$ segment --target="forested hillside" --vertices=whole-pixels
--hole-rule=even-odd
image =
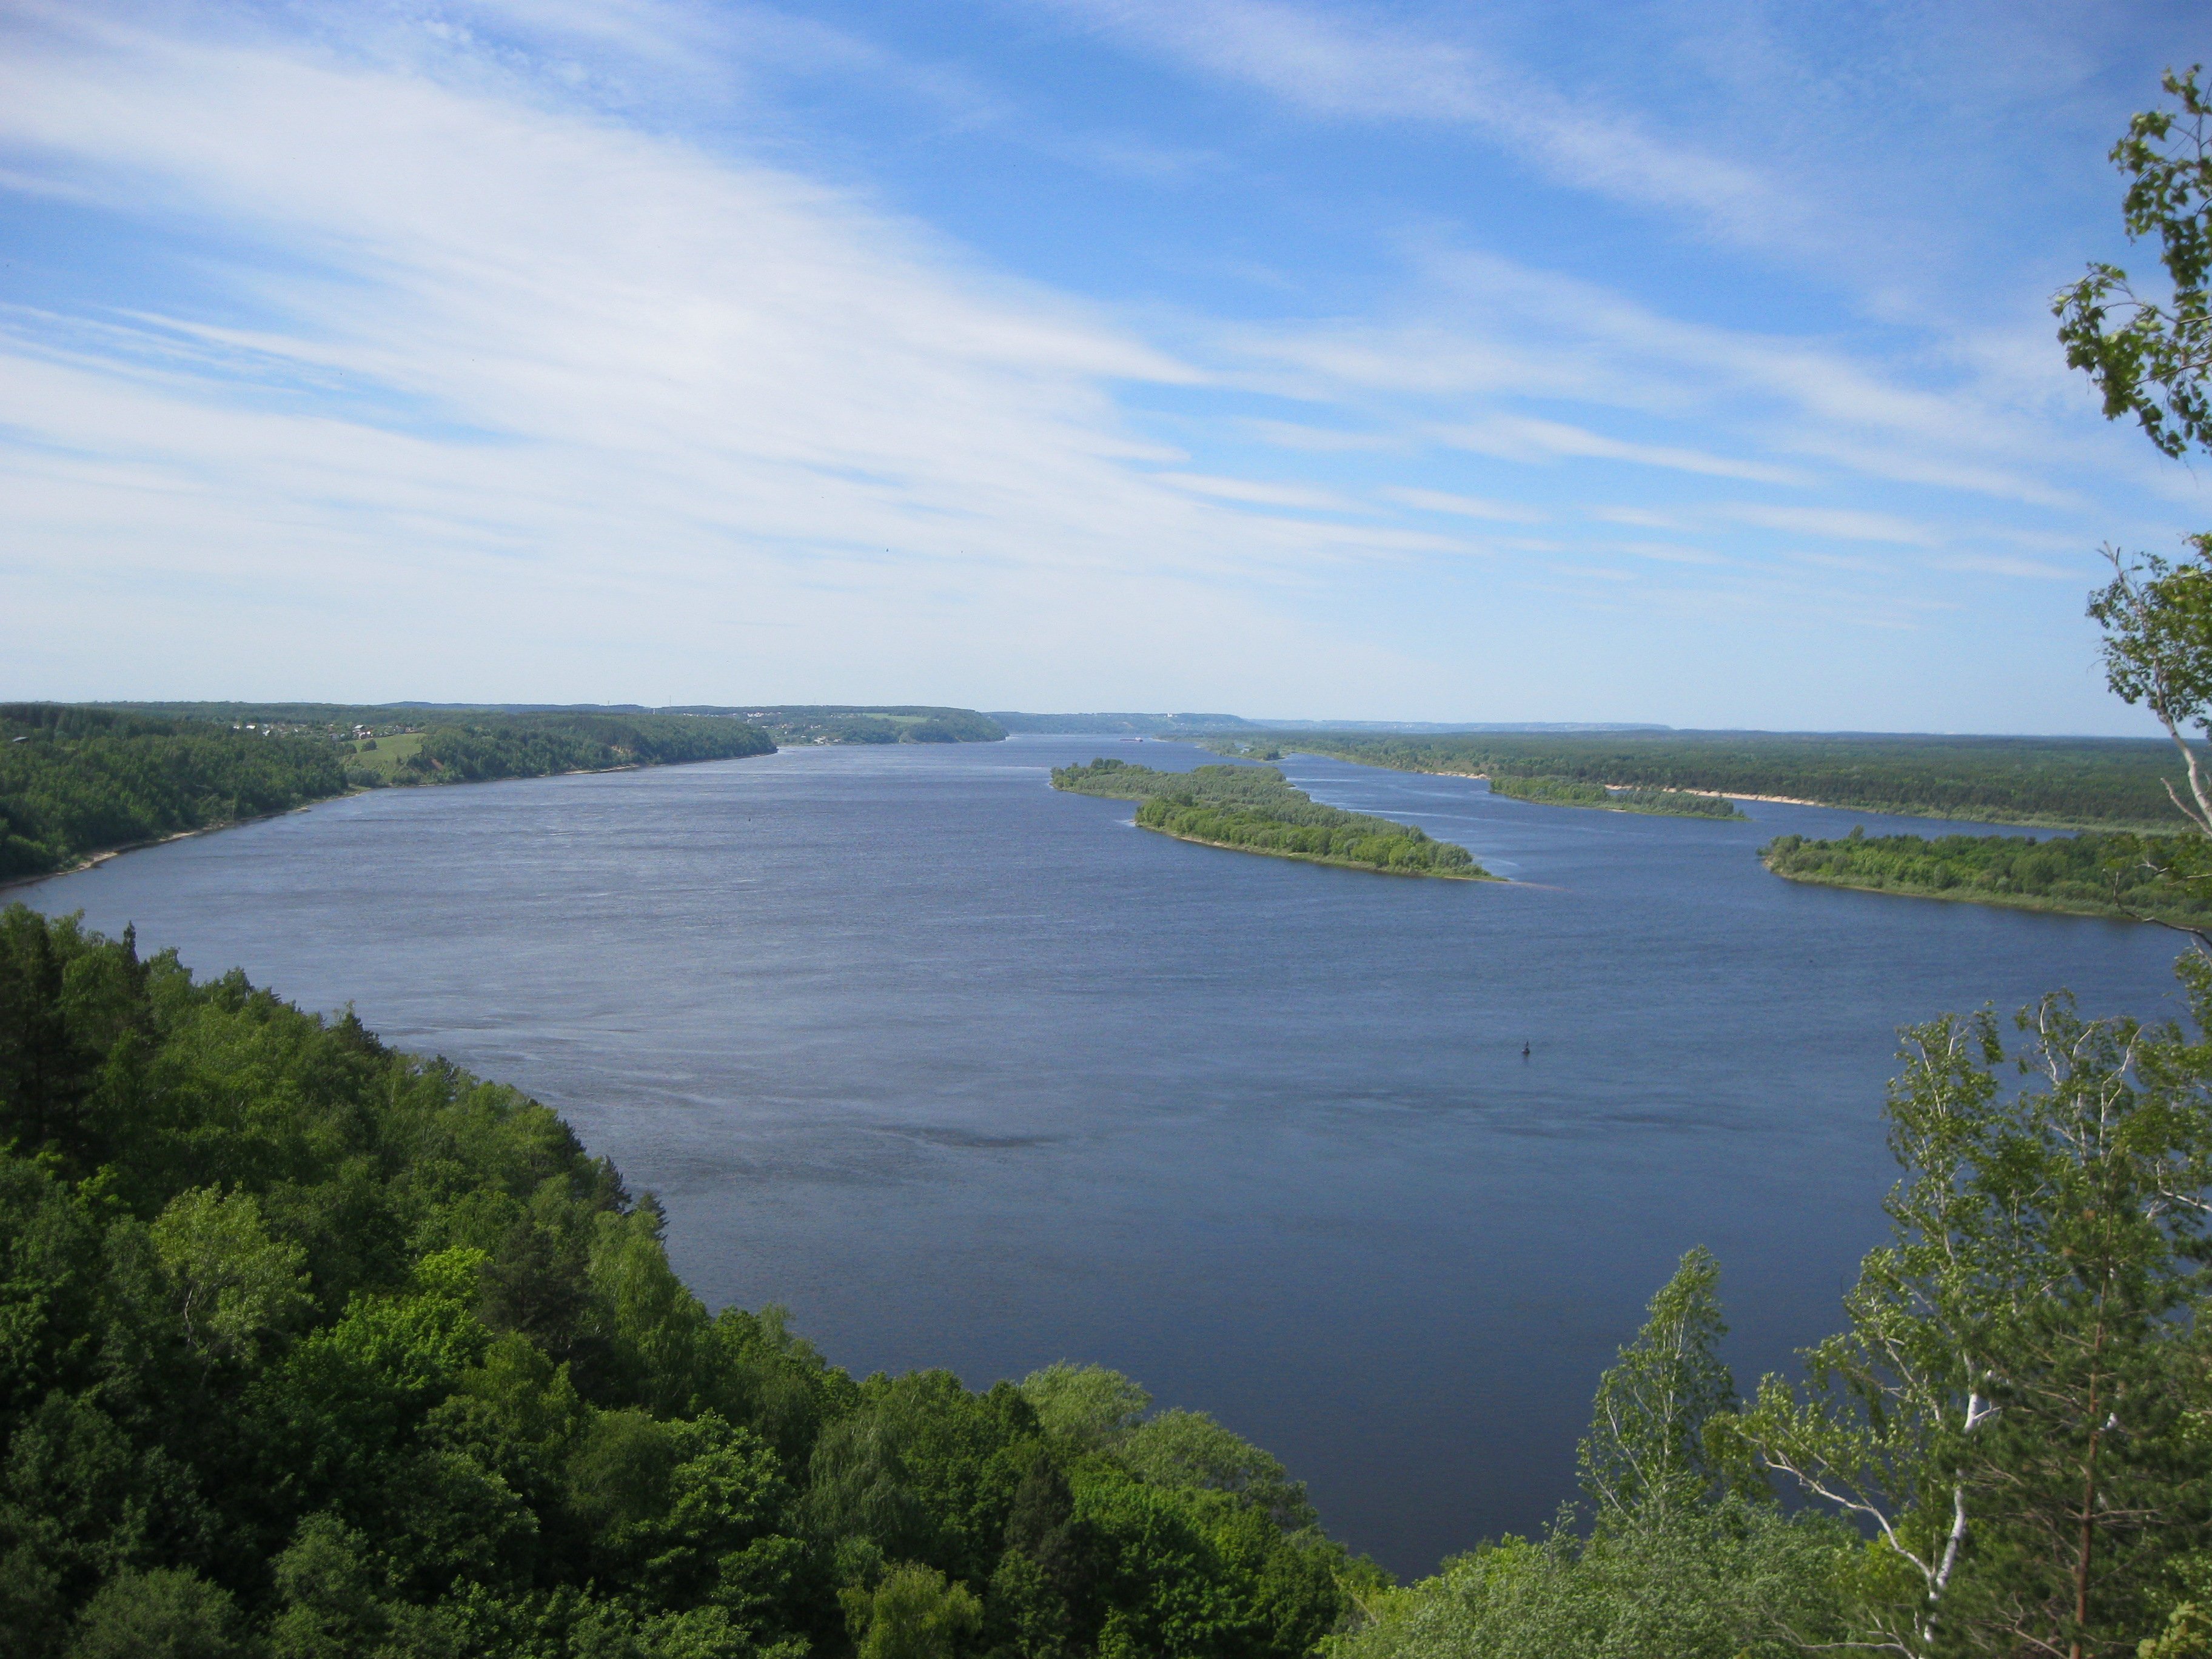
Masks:
[[[856,1379],[827,1364],[773,1311],[708,1313],[669,1269],[659,1214],[541,1105],[448,1066],[389,1051],[350,1018],[328,1024],[230,976],[196,985],[176,963],[15,907],[0,914],[0,1620],[10,1656],[445,1656],[451,1659],[797,1659],[799,1656],[1304,1656],[1384,1580],[1322,1536],[1301,1489],[1274,1461],[1195,1413],[1146,1414],[1143,1392],[1110,1372],[1063,1365],[975,1393],[944,1371]]]
[[[1399,769],[1473,775],[1494,772],[1655,790],[1702,790],[1737,796],[1769,796],[1874,811],[2016,823],[2161,829],[2173,821],[2163,780],[2183,775],[2179,757],[2164,741],[1664,732],[1534,736],[1512,734],[1426,737],[1240,730],[1218,741],[1222,751],[1260,755],[1293,750]]]
[[[385,781],[399,783],[475,781],[637,765],[658,765],[741,757],[772,752],[776,745],[762,727],[731,719],[688,715],[531,714],[471,720],[464,724],[427,724],[418,749]]]
[[[89,854],[292,809],[356,788],[468,781],[744,757],[771,752],[775,745],[762,728],[737,720],[681,715],[531,714],[428,720],[394,738],[393,711],[300,704],[238,710],[260,714],[252,724],[50,704],[0,704],[0,882],[66,868]],[[383,737],[356,738],[356,730],[382,731]]]
[[[1056,768],[1051,775],[1054,789],[1139,801],[1136,824],[1188,841],[1385,873],[1491,879],[1463,847],[1435,842],[1418,827],[1321,805],[1289,784],[1278,769],[1262,766],[1204,766],[1185,773],[1162,772],[1105,757],[1086,765]]]
[[[230,731],[228,726],[45,704],[0,705],[0,881],[62,868],[91,852],[282,811],[345,791],[345,755],[328,740]]]

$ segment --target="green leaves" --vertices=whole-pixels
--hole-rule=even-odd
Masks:
[[[156,1255],[170,1283],[187,1344],[207,1363],[257,1358],[261,1339],[284,1328],[313,1307],[307,1275],[301,1271],[306,1253],[299,1246],[272,1239],[263,1224],[259,1207],[251,1194],[203,1188],[181,1194],[166,1206],[150,1227]]]
[[[1736,1403],[1733,1378],[1716,1351],[1726,1331],[1717,1298],[1718,1264],[1701,1246],[1686,1253],[1675,1273],[1651,1301],[1645,1326],[1600,1382],[1591,1430],[1577,1450],[1583,1484],[1595,1505],[1601,1529],[1665,1525],[1669,1516],[1717,1498],[1732,1485],[1717,1447],[1708,1448],[1707,1428],[1714,1419]]]
[[[2167,71],[2161,84],[2180,107],[2139,112],[2112,153],[2112,160],[2130,179],[2123,206],[2129,238],[2157,237],[2172,294],[2165,304],[2139,297],[2123,269],[2094,262],[2082,279],[2053,298],[2069,366],[2086,371],[2100,391],[2107,419],[2133,414],[2154,446],[2169,456],[2180,457],[2192,447],[2212,447],[2212,398],[2207,398],[2206,374],[2212,367],[2212,310],[2208,310],[2207,276],[2212,270],[2212,149],[2208,149],[2206,122],[2212,111],[2194,66],[2185,75]]]
[[[2200,1359],[2191,1313],[2205,1295],[2204,1193],[2212,1182],[2212,1048],[2174,1028],[2081,1019],[2064,997],[2051,997],[2021,1014],[2023,1088],[2005,1090],[1996,1074],[2005,1054],[1993,1017],[1942,1020],[1907,1032],[1906,1073],[1891,1091],[1890,1146],[1906,1172],[1888,1200],[1893,1242],[1869,1254],[1845,1303],[1850,1327],[1808,1353],[1810,1383],[1801,1392],[1770,1377],[1737,1429],[1772,1468],[1879,1534],[1856,1617],[1867,1638],[1919,1655],[1966,1636],[2051,1650],[2105,1651],[2140,1632],[2158,1606],[2164,1565],[2212,1528],[2212,1451],[2182,1431]],[[2200,963],[2185,975],[2202,1019],[2212,977]]]

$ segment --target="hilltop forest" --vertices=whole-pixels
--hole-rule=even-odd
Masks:
[[[381,718],[386,738],[356,738],[343,714],[246,725],[52,704],[0,704],[0,882],[63,870],[92,854],[279,812],[361,787],[466,781],[743,757],[773,751],[767,733],[743,721],[684,716],[544,714],[499,716],[422,726],[409,734],[407,758],[389,767],[368,764],[384,752],[367,746],[392,742],[392,710],[362,710]]]

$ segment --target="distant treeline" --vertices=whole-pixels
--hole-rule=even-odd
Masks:
[[[2096,832],[2045,840],[2019,836],[1869,837],[1857,829],[1843,840],[1808,840],[1796,835],[1782,836],[1761,850],[1762,860],[1773,873],[1800,882],[2092,915],[2147,917],[2197,927],[2212,927],[2212,893],[2203,883],[2173,879],[2168,872],[2193,849],[2179,838]]]
[[[1163,714],[1115,713],[1065,714],[989,711],[988,717],[1011,733],[1104,734],[1134,734],[1211,732],[1248,726],[1252,723],[1236,715],[1215,714]]]
[[[394,769],[389,779],[371,772],[359,771],[353,781],[361,785],[477,781],[639,765],[657,765],[740,757],[771,752],[776,745],[761,727],[736,720],[684,715],[538,714],[474,720],[465,725],[429,725],[418,750]]]
[[[367,765],[356,750],[349,715],[392,713],[324,705],[213,706],[260,715],[254,724],[49,704],[0,704],[0,881],[62,870],[92,854],[289,810],[357,787],[470,781],[740,757],[770,752],[775,745],[762,729],[739,720],[671,715],[525,714],[427,721],[416,751],[387,770]]]
[[[1705,732],[1622,732],[1563,736],[1500,734],[1437,738],[1241,730],[1228,742],[1257,748],[1267,744],[1408,771],[1547,776],[1595,784],[1784,798],[1869,811],[2008,823],[2159,829],[2174,821],[2162,779],[2180,775],[2180,762],[2169,744],[2151,740]]]
[[[1004,740],[1006,729],[974,710],[921,705],[687,705],[650,709],[638,705],[444,705],[417,702],[371,705],[290,702],[158,702],[106,706],[121,712],[224,721],[380,729],[396,725],[410,729],[537,720],[645,719],[689,716],[735,720],[759,726],[784,744],[988,742]]]
[[[1741,819],[1744,815],[1725,797],[1694,793],[1675,789],[1643,788],[1613,790],[1599,784],[1544,776],[1520,776],[1493,772],[1487,780],[1492,793],[1534,803],[1662,815]]]
[[[0,881],[64,868],[91,853],[285,810],[345,792],[344,754],[327,739],[261,735],[204,722],[163,720],[52,704],[0,704]]]
[[[1139,802],[1136,823],[1179,838],[1381,872],[1480,879],[1491,878],[1463,847],[1434,841],[1418,827],[1317,804],[1272,767],[1204,766],[1188,773],[1166,773],[1109,758],[1063,768],[1051,774],[1054,788]]]
[[[790,705],[669,711],[738,715],[766,728],[779,744],[878,744],[908,743],[964,743],[1003,741],[1008,732],[994,720],[973,710],[932,706]]]

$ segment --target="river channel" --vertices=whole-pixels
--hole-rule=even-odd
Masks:
[[[526,1088],[666,1204],[674,1262],[709,1304],[781,1303],[830,1358],[857,1371],[947,1365],[975,1386],[1062,1358],[1103,1361],[1265,1444],[1306,1480],[1331,1531],[1403,1573],[1500,1531],[1539,1528],[1573,1489],[1574,1449],[1597,1377],[1683,1249],[1702,1243],[1719,1255],[1741,1385],[1830,1330],[1891,1178],[1879,1115],[1900,1023],[2070,987],[2090,1012],[2172,1012],[2174,936],[2154,927],[1799,887],[1765,874],[1753,850],[1774,834],[1931,830],[1923,822],[1754,802],[1741,823],[1540,807],[1489,796],[1485,785],[1294,757],[1284,769],[1322,801],[1417,822],[1513,881],[1487,884],[1389,878],[1182,844],[1131,827],[1131,805],[1051,793],[1047,769],[1105,753],[1178,768],[1212,759],[1188,745],[1029,736],[999,744],[802,749],[746,761],[460,787],[385,791],[142,852],[8,895],[179,952],[200,973],[233,967],[312,1009],[351,1005],[385,1038]]]

